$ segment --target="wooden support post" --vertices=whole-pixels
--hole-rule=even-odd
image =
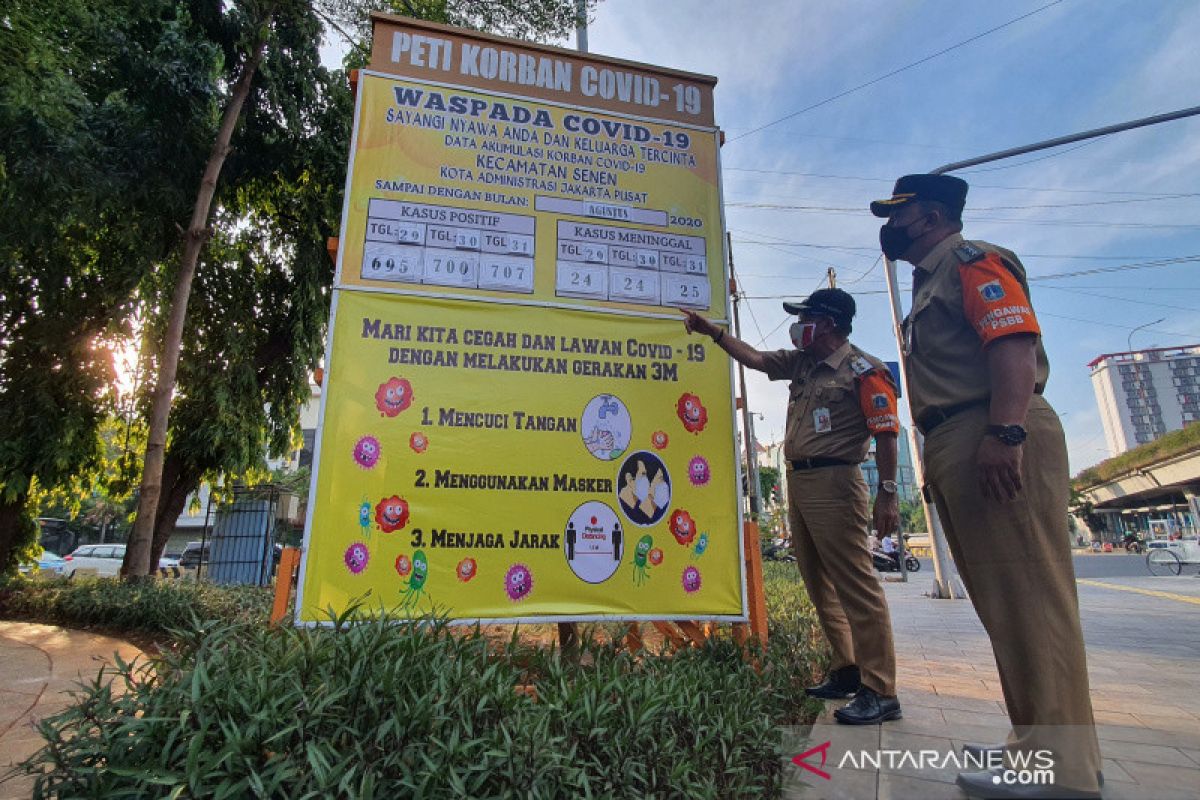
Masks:
[[[744,539],[750,624],[749,634],[759,639],[760,647],[767,644],[768,632],[766,604],[764,591],[759,526],[754,522],[745,522]]]
[[[560,649],[563,655],[578,655],[579,635],[577,623],[570,622],[557,624]]]
[[[680,649],[687,646],[687,640],[675,629],[668,622],[662,621],[653,621],[652,625],[670,642],[674,649]]]
[[[694,645],[698,646],[704,642],[706,638],[705,632],[697,622],[684,620],[676,622],[676,625],[683,633]]]
[[[296,579],[301,549],[293,547],[285,547],[282,551],[277,573],[273,605],[270,620],[271,624],[278,624],[285,618],[293,584]]]
[[[635,653],[644,648],[644,642],[641,635],[639,623],[635,622],[630,622],[628,626],[625,638],[625,645],[630,653]]]

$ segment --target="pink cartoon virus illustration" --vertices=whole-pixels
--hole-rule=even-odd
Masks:
[[[402,553],[395,558],[394,566],[398,575],[402,577],[406,577],[412,572],[412,564],[411,560],[407,555]]]
[[[696,535],[696,523],[686,510],[678,509],[672,513],[669,523],[669,529],[679,544],[686,546],[692,542]]]
[[[698,396],[691,393],[683,393],[677,402],[677,414],[687,432],[698,433],[704,429],[708,420],[707,410]]]
[[[533,585],[533,578],[530,570],[525,564],[515,563],[507,571],[505,577],[505,591],[513,602],[521,601],[531,593]]]
[[[669,445],[669,437],[666,432],[659,430],[653,433],[651,437],[652,446],[657,450],[663,450]]]
[[[463,582],[467,582],[474,578],[477,573],[477,563],[474,558],[467,557],[461,560],[456,567],[456,573],[459,580]]]
[[[694,566],[689,565],[683,570],[682,577],[682,584],[685,592],[693,593],[699,590],[702,582],[699,570]]]
[[[344,555],[344,562],[351,573],[356,575],[361,573],[366,569],[369,559],[369,551],[366,545],[360,542],[355,542],[348,547]]]
[[[375,394],[377,408],[384,415],[388,417],[395,417],[411,405],[413,398],[413,392],[411,384],[406,378],[393,377],[380,385]]]
[[[428,446],[429,440],[425,434],[420,432],[414,432],[409,439],[409,446],[416,454],[424,453]]]
[[[376,465],[381,455],[381,445],[378,439],[373,436],[363,436],[357,442],[354,448],[353,455],[355,461],[362,469],[371,469]]]
[[[697,455],[690,460],[688,467],[688,477],[692,484],[696,486],[704,486],[710,481],[711,475],[709,464],[706,459],[702,456]]]
[[[648,557],[651,565],[656,566],[660,565],[663,561],[664,555],[661,549],[656,547],[650,550]]]
[[[402,529],[407,523],[409,516],[409,506],[406,500],[396,495],[382,499],[375,507],[375,521],[382,532],[389,533]]]

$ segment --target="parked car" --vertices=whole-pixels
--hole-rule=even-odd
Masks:
[[[206,542],[202,543],[197,541],[187,543],[177,562],[178,566],[182,568],[194,569],[198,567],[202,564],[207,564],[209,560],[210,543]]]
[[[105,577],[114,577],[118,575],[125,555],[126,544],[94,544],[79,547],[64,558],[66,563],[62,572],[69,577],[74,575],[80,568],[95,569],[98,576]],[[160,559],[158,566],[163,567],[171,566],[170,559]]]
[[[48,574],[57,575],[63,574],[66,562],[63,558],[52,552],[43,549],[37,560],[37,564],[39,572]],[[19,572],[22,574],[30,574],[34,572],[31,564],[26,563],[19,565]]]

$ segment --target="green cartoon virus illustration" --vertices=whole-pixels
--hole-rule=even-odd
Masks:
[[[415,610],[424,593],[424,589],[428,574],[428,563],[425,553],[421,550],[416,550],[413,555],[412,560],[411,575],[405,583],[405,588],[400,591],[401,601],[400,608],[407,612]]]
[[[649,535],[644,535],[638,542],[635,548],[633,563],[633,580],[636,585],[641,586],[649,577],[647,567],[647,557],[653,546],[653,538]]]
[[[358,521],[363,533],[364,538],[370,538],[372,517],[372,507],[369,501],[364,499],[359,508],[359,516]]]
[[[702,532],[699,536],[694,546],[693,553],[693,557],[697,558],[703,555],[707,550],[709,542],[709,536],[707,532]]]

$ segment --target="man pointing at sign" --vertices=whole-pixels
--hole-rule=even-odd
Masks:
[[[694,312],[685,312],[687,332],[705,334],[741,364],[766,373],[771,380],[790,380],[785,455],[791,465],[788,474],[789,516],[796,557],[808,592],[833,651],[830,675],[823,683],[807,690],[810,696],[827,699],[855,698],[834,714],[839,723],[873,724],[902,717],[895,691],[895,656],[885,596],[874,572],[867,540],[872,523],[882,537],[897,531],[899,516],[895,482],[898,426],[896,391],[888,367],[848,342],[856,307],[852,296],[839,289],[821,289],[799,304],[784,303],[785,312],[799,316],[791,331],[795,350],[759,351]],[[873,514],[868,511],[870,495],[858,465],[866,457],[871,436],[876,439],[876,459],[881,480]]]

